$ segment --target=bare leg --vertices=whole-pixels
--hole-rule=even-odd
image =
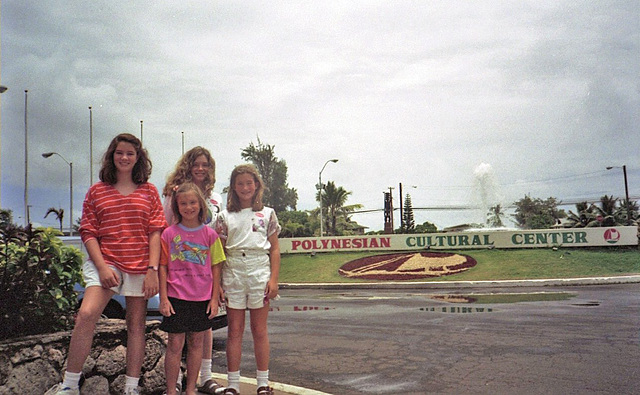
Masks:
[[[203,337],[210,332],[208,331],[204,331],[200,332],[187,333],[188,348],[187,359],[187,383],[185,393],[187,395],[196,395],[196,385],[202,359],[203,341]]]
[[[250,324],[254,345],[254,351],[256,360],[257,370],[265,371],[269,369],[270,350],[270,346],[267,328],[267,321],[269,308],[268,304],[262,308],[250,310]]]
[[[212,339],[213,334],[211,329],[210,329],[205,332],[203,339],[203,351],[202,358],[205,359],[212,359],[213,337]]]
[[[82,368],[91,349],[96,324],[114,292],[99,286],[91,286],[86,289],[82,304],[78,312],[69,348],[69,353],[67,363],[67,371],[74,373],[82,372]]]
[[[176,384],[170,385],[170,383],[176,383],[178,378],[182,354],[182,350],[185,338],[185,333],[169,333],[165,359],[165,373],[167,386],[166,393],[168,395],[172,395],[176,394]]]
[[[132,377],[140,377],[142,365],[144,361],[145,343],[146,314],[147,302],[143,297],[126,297],[127,309],[126,317],[127,327],[127,362],[126,375]]]
[[[240,367],[242,348],[242,340],[245,322],[245,310],[235,309],[227,307],[228,325],[228,329],[227,350],[226,350],[228,370],[232,372],[239,371]]]

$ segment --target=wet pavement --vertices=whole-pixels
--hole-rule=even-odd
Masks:
[[[432,285],[375,289],[371,287],[304,287],[283,285],[281,296],[269,318],[271,346],[271,380],[278,393],[305,394],[498,394],[507,393],[530,394],[629,394],[640,393],[639,343],[640,313],[640,275],[622,278],[594,279],[591,286],[583,279],[573,281],[557,280],[559,284],[581,284],[572,286],[535,282],[523,284],[448,284],[442,287]],[[249,376],[255,372],[251,337],[247,327],[243,349],[242,374]],[[214,357],[215,370],[225,379],[224,351],[218,351]],[[214,331],[214,348],[224,350],[226,331]],[[255,387],[245,381],[242,394],[255,394]]]

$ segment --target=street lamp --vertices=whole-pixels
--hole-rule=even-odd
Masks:
[[[323,218],[322,199],[322,192],[323,186],[321,178],[322,173],[328,163],[331,162],[335,163],[338,162],[338,159],[332,159],[326,161],[321,170],[319,173],[319,181],[318,188],[319,192],[320,208],[320,237],[324,236],[323,235]]]
[[[48,158],[54,155],[56,155],[63,159],[69,166],[70,172],[70,179],[69,183],[70,191],[70,213],[69,215],[70,219],[70,223],[69,236],[73,236],[73,163],[66,160],[63,156],[56,152],[49,152],[41,154],[44,158]]]
[[[23,91],[25,95],[24,116],[24,180],[24,194],[25,216],[25,226],[28,226],[30,222],[29,213],[29,206],[28,183],[28,106],[28,90]]]
[[[89,112],[89,121],[90,143],[90,148],[89,146],[90,154],[90,182],[89,186],[93,185],[93,129],[92,110],[92,106],[88,106]]]
[[[8,88],[6,86],[2,85],[0,85],[0,93],[2,93],[6,92]],[[0,193],[1,191],[1,184],[0,186]],[[0,168],[0,174],[1,172],[1,166]]]
[[[631,215],[630,204],[627,178],[626,165],[622,165],[624,179],[625,189],[626,200],[627,212],[627,225],[631,225]],[[618,166],[609,166],[605,169],[610,170],[614,168],[621,168]]]

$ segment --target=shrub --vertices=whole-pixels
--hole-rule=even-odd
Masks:
[[[75,247],[65,245],[58,237],[61,233],[53,228],[41,229],[33,229],[30,224],[24,229],[8,221],[0,223],[0,339],[28,335],[53,332],[71,327],[78,298],[73,286],[81,280],[82,253]]]

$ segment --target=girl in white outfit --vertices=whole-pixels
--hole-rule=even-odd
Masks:
[[[281,229],[274,209],[263,206],[262,199],[264,189],[262,180],[257,170],[252,164],[238,165],[232,172],[226,210],[218,216],[216,229],[225,246],[227,260],[222,269],[222,282],[227,302],[228,332],[227,346],[228,386],[224,391],[224,395],[235,395],[239,393],[240,366],[245,318],[245,310],[249,308],[257,371],[257,395],[273,395],[273,390],[269,385],[268,374],[270,348],[267,330],[267,319],[270,299],[274,299],[278,294],[278,280],[280,264],[280,254],[278,236]]]

